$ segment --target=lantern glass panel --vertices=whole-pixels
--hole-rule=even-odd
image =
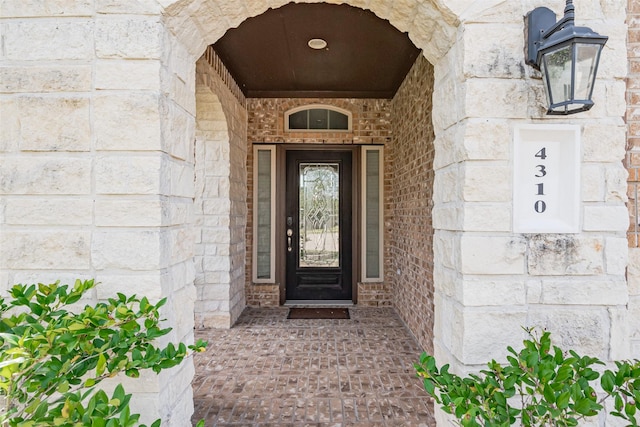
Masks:
[[[599,56],[602,45],[596,44],[576,43],[576,58],[575,95],[575,99],[579,99],[586,100],[591,98]]]
[[[572,63],[571,47],[570,45],[544,54],[542,64],[542,72],[545,79],[545,86],[548,90],[549,104],[557,104],[572,99],[572,83],[571,79]]]

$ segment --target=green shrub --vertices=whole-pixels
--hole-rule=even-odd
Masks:
[[[159,327],[159,309],[166,303],[164,299],[154,305],[145,298],[118,294],[117,298],[73,311],[70,306],[79,302],[84,293],[95,286],[94,281],[76,281],[72,288],[58,282],[47,285],[16,285],[10,291],[11,299],[0,298],[0,411],[0,425],[29,427],[46,426],[58,426],[125,427],[138,425],[139,415],[130,413],[130,397],[119,384],[110,397],[97,387],[101,381],[122,372],[129,377],[138,377],[141,370],[150,369],[157,373],[164,369],[178,365],[189,353],[187,346],[170,344],[161,349],[152,344],[171,330]],[[188,348],[192,351],[202,351],[207,343],[200,341]],[[158,419],[152,426],[161,425]]]
[[[434,357],[424,353],[415,367],[419,376],[423,378],[425,389],[446,413],[453,414],[461,426],[506,426],[518,423],[525,426],[576,426],[582,420],[596,415],[604,409],[604,402],[608,399],[613,399],[611,415],[623,419],[630,426],[638,426],[638,408],[640,404],[640,361],[615,362],[616,368],[612,370],[606,369],[602,374],[595,369],[595,365],[605,365],[595,357],[580,356],[575,351],[563,352],[558,346],[552,346],[549,332],[544,332],[539,340],[531,330],[527,330],[531,338],[524,341],[524,348],[518,352],[508,346],[507,364],[499,364],[494,360],[478,375],[472,374],[464,378],[448,372],[449,364],[438,368]],[[597,394],[595,386],[600,378],[601,395]]]

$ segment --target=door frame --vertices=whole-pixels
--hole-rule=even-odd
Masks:
[[[275,278],[279,288],[280,305],[284,305],[286,301],[286,193],[286,151],[346,151],[351,152],[352,158],[352,223],[351,238],[353,243],[351,261],[354,267],[360,266],[360,247],[358,237],[360,226],[360,203],[361,185],[360,180],[361,160],[360,155],[361,145],[347,145],[293,144],[277,144],[276,149],[276,188],[284,190],[276,193],[275,249],[276,253],[275,260]],[[357,304],[357,285],[360,273],[359,268],[352,268],[351,280],[352,292],[352,302]]]

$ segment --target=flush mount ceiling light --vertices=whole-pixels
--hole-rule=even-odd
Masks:
[[[313,49],[318,50],[323,49],[327,47],[327,43],[324,39],[318,38],[313,38],[308,41],[308,46]]]
[[[527,52],[526,63],[541,71],[547,97],[549,104],[547,114],[554,115],[567,115],[589,110],[593,105],[592,96],[601,50],[609,37],[600,35],[589,28],[574,26],[574,8],[572,0],[567,0],[563,18],[557,22],[555,13],[546,7],[538,7],[526,15]]]

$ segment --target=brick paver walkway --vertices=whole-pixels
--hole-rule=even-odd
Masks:
[[[418,427],[435,425],[430,402],[413,370],[413,363],[418,360],[421,351],[392,308],[366,308],[352,307],[350,320],[286,320],[287,308],[247,309],[233,329],[197,331],[196,336],[210,341],[207,351],[195,356],[196,376],[193,383],[195,408],[194,420],[205,419],[207,427],[239,426],[254,427],[345,426],[376,427],[389,426]]]

